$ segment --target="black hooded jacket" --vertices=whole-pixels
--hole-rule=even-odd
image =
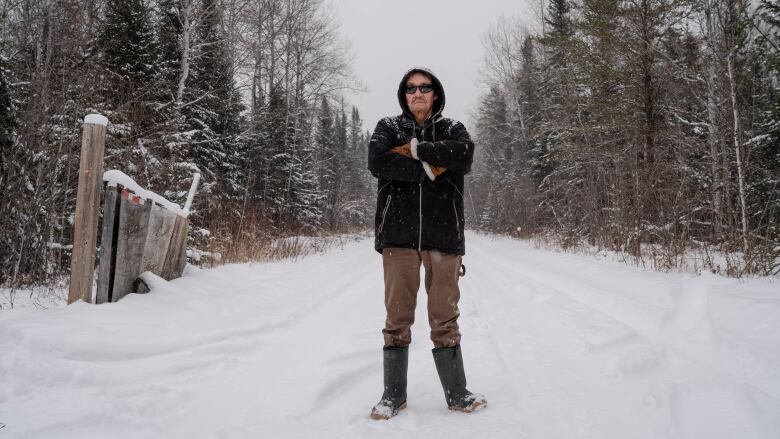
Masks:
[[[377,206],[375,217],[375,249],[381,253],[384,248],[394,247],[411,248],[419,250],[434,250],[461,255],[465,254],[464,229],[464,175],[470,172],[474,150],[474,145],[463,123],[441,116],[445,102],[444,90],[438,78],[427,69],[415,68],[406,73],[399,84],[398,99],[403,111],[401,115],[380,120],[375,129],[368,148],[368,169],[378,180]],[[421,126],[417,124],[406,103],[404,88],[409,77],[418,71],[431,77],[435,93],[438,97],[434,102],[431,117]],[[419,161],[393,152],[393,148],[410,142],[413,137],[418,139],[417,153]],[[423,168],[421,160],[435,166],[446,167],[446,171],[431,181]]]

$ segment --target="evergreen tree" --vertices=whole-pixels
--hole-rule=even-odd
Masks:
[[[193,131],[192,139],[193,149],[191,153],[195,165],[204,173],[204,177],[210,182],[216,182],[222,194],[235,194],[238,187],[237,175],[238,159],[236,155],[238,151],[237,137],[240,131],[240,113],[243,108],[239,95],[234,84],[232,64],[224,42],[225,40],[221,30],[222,18],[218,3],[213,0],[204,0],[202,5],[203,9],[196,36],[200,49],[194,58],[191,73],[191,79],[188,83],[187,97],[193,104],[186,106],[183,110],[189,129]]]
[[[758,45],[757,49],[758,73],[762,82],[763,92],[760,99],[761,107],[760,123],[762,132],[768,135],[766,141],[762,142],[764,148],[768,151],[775,169],[780,168],[780,2],[769,0],[762,0],[759,9],[759,16],[763,22],[757,25],[766,29],[761,33],[757,40]],[[770,156],[774,153],[774,157]]]
[[[362,120],[356,107],[352,105],[350,120],[348,124],[348,140],[345,177],[344,175],[345,187],[349,195],[349,203],[345,211],[345,215],[350,226],[367,226],[370,218],[370,211],[371,204],[365,202],[372,197],[370,182],[370,174],[366,170],[367,144],[362,131]]]
[[[15,140],[16,118],[16,110],[14,102],[11,95],[7,80],[8,72],[6,68],[6,59],[0,53],[0,200],[2,200],[6,181],[6,163],[8,160],[11,149]]]
[[[111,82],[116,86],[110,95],[115,103],[123,103],[144,93],[144,84],[148,84],[148,79],[155,77],[157,62],[157,53],[152,23],[150,17],[150,12],[143,0],[109,0],[107,4],[105,22],[100,39],[100,43],[103,50],[105,67],[115,76]]]
[[[535,51],[537,43],[536,38],[528,37],[523,42],[521,50],[522,62],[516,85],[520,98],[516,118],[520,119],[514,124],[521,129],[520,137],[523,143],[527,161],[529,175],[538,187],[551,171],[550,152],[548,143],[542,126],[542,98],[539,93],[541,85],[539,66]]]
[[[317,118],[316,133],[316,142],[319,152],[319,158],[318,162],[319,170],[319,185],[325,196],[323,203],[322,209],[329,224],[334,223],[334,214],[335,208],[334,203],[338,181],[338,167],[337,163],[339,154],[337,149],[339,146],[337,143],[336,135],[338,123],[338,119],[334,120],[333,113],[329,102],[327,96],[323,96]]]
[[[762,0],[758,10],[760,19],[756,26],[763,29],[757,40],[757,48],[754,71],[760,85],[755,92],[755,103],[758,111],[757,118],[757,133],[746,143],[754,162],[753,205],[752,211],[757,213],[752,222],[764,226],[763,235],[771,242],[780,241],[780,199],[780,3],[770,0]],[[780,245],[768,256],[776,258],[780,255]]]
[[[550,53],[550,65],[564,68],[567,64],[567,51],[574,33],[574,28],[571,16],[571,9],[570,0],[550,0],[544,20],[546,26],[544,38],[544,42]]]
[[[183,27],[180,19],[179,2],[175,0],[159,0],[159,17],[157,23],[157,37],[159,56],[158,67],[160,82],[158,93],[162,102],[174,102],[177,84],[181,71],[181,38]],[[173,108],[169,104],[166,108]]]
[[[478,137],[483,153],[481,157],[487,167],[485,175],[491,183],[481,217],[480,225],[490,230],[499,231],[508,231],[503,228],[513,223],[510,216],[514,215],[516,211],[512,201],[518,189],[515,170],[514,144],[511,133],[508,118],[508,106],[506,100],[506,93],[497,86],[493,86],[483,100],[478,119]]]
[[[545,110],[535,125],[536,134],[531,145],[531,159],[537,161],[537,171],[541,171],[538,166],[542,160],[551,163],[550,158],[567,153],[570,149],[577,123],[576,116],[579,111],[575,85],[582,82],[578,75],[577,67],[572,59],[575,47],[575,31],[570,0],[550,0],[546,11],[544,33],[539,40],[545,58],[540,62],[543,73],[538,80],[541,105]],[[537,180],[541,183],[543,179],[555,171],[551,166],[539,173]],[[545,193],[550,187],[539,188]],[[575,191],[566,191],[573,194]]]
[[[274,224],[278,227],[288,218],[289,212],[286,198],[290,188],[290,176],[293,171],[292,155],[286,150],[287,134],[286,118],[287,106],[285,98],[280,88],[275,88],[269,93],[267,106],[263,111],[261,119],[262,132],[259,137],[259,152],[262,162],[262,178],[261,199],[265,202],[274,220]]]

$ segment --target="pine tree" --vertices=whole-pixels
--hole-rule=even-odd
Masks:
[[[217,182],[220,192],[228,191],[234,195],[238,187],[237,175],[238,159],[236,155],[238,147],[237,138],[240,131],[240,113],[243,108],[240,97],[234,84],[232,64],[224,42],[224,37],[221,30],[222,18],[219,6],[215,0],[204,0],[202,5],[203,9],[196,35],[199,50],[194,58],[191,75],[186,94],[189,100],[196,103],[187,106],[183,110],[189,129],[193,131],[192,140],[194,147],[191,153],[193,161],[209,182]]]
[[[370,174],[366,170],[367,144],[364,140],[362,129],[362,121],[358,109],[352,105],[350,120],[348,126],[346,167],[344,175],[345,188],[349,200],[344,214],[350,226],[368,226],[370,203],[366,202],[372,197],[369,180]]]
[[[540,104],[545,110],[535,125],[536,131],[531,149],[538,163],[543,156],[547,158],[562,154],[569,150],[576,125],[576,118],[579,110],[575,87],[581,80],[577,67],[572,59],[575,47],[575,25],[573,21],[570,0],[551,0],[546,11],[544,33],[538,40],[545,58],[540,63],[542,72],[538,81],[541,97]],[[547,176],[555,171],[549,166],[544,172],[540,172],[537,181],[541,182]]]
[[[764,93],[761,100],[762,107],[761,122],[761,130],[769,136],[763,144],[768,151],[773,151],[775,155],[772,162],[776,170],[780,165],[780,2],[769,0],[762,0],[759,9],[761,18],[766,28],[757,39],[758,47],[757,57],[759,61],[758,71],[761,79]],[[760,22],[758,26],[764,26]]]
[[[183,28],[180,18],[179,3],[175,0],[159,0],[159,16],[157,28],[157,36],[159,55],[158,67],[160,82],[158,93],[163,102],[174,102],[176,89],[180,73],[181,54],[180,41]],[[173,108],[171,104],[166,108]]]
[[[535,38],[527,37],[523,42],[521,50],[522,59],[521,68],[515,85],[518,90],[519,98],[518,108],[515,125],[519,127],[526,157],[529,174],[537,188],[552,169],[549,153],[549,146],[542,125],[542,109],[543,103],[540,94],[541,81],[538,62],[535,52],[537,42]]]
[[[8,74],[6,67],[6,61],[2,54],[0,54],[0,200],[2,200],[5,187],[6,177],[6,163],[15,139],[16,119],[16,111],[15,104],[12,98],[9,86],[6,78]]]
[[[315,141],[318,148],[319,185],[325,196],[323,200],[324,204],[322,207],[326,220],[330,226],[335,222],[334,217],[335,208],[334,204],[338,181],[338,164],[339,154],[337,150],[338,146],[336,136],[338,121],[334,116],[327,96],[322,96],[317,120]]]
[[[544,20],[546,26],[544,38],[544,42],[550,53],[550,65],[558,67],[565,67],[567,64],[567,49],[574,34],[574,28],[571,16],[571,9],[570,0],[551,0],[548,4],[546,16]]]
[[[751,223],[760,225],[763,229],[755,233],[768,239],[767,243],[780,242],[780,3],[770,0],[762,0],[758,9],[760,20],[757,25],[762,31],[757,39],[757,49],[754,69],[759,88],[755,91],[758,122],[756,132],[747,144],[753,159],[754,182],[751,186],[753,205],[751,209],[755,216]],[[769,258],[777,258],[780,253],[779,246],[769,253]],[[777,273],[777,265],[772,269],[766,271]]]
[[[509,111],[505,92],[494,85],[483,100],[478,119],[478,136],[487,167],[486,176],[491,183],[488,191],[489,197],[483,208],[488,214],[481,215],[482,221],[480,225],[490,230],[499,231],[506,231],[514,222],[510,217],[514,215],[516,211],[513,201],[518,190],[516,168],[515,146],[508,118]]]
[[[111,0],[107,3],[105,23],[100,39],[100,43],[104,53],[104,62],[106,67],[114,76],[111,82],[116,86],[110,95],[115,103],[123,103],[144,93],[144,84],[148,83],[148,79],[155,77],[157,62],[157,49],[149,10],[143,0]]]

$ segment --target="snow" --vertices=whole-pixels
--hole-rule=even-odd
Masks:
[[[200,262],[204,259],[208,258],[218,262],[222,260],[222,254],[219,252],[211,252],[188,248],[186,251],[186,255],[188,259],[196,263]]]
[[[421,290],[409,361],[408,407],[390,421],[373,421],[367,416],[382,394],[382,329],[384,314],[381,257],[373,251],[371,238],[347,243],[341,248],[291,261],[229,265],[207,270],[187,269],[183,278],[167,282],[152,279],[150,294],[128,296],[118,303],[95,305],[81,303],[50,310],[27,308],[0,311],[0,420],[2,437],[69,438],[98,437],[125,438],[189,437],[198,438],[630,438],[634,439],[685,438],[776,438],[780,436],[780,299],[776,279],[757,278],[738,280],[706,274],[661,273],[588,256],[542,250],[526,242],[469,233],[460,307],[463,351],[469,390],[485,394],[489,407],[472,414],[448,411],[431,356],[424,296]]]
[[[166,287],[168,281],[150,271],[145,271],[138,276],[150,289],[161,289]]]
[[[118,170],[109,170],[104,173],[103,180],[110,186],[121,186],[133,192],[141,198],[151,200],[171,211],[176,213],[181,216],[188,216],[189,212],[183,209],[175,203],[171,202],[162,196],[143,188],[139,185],[130,177]]]
[[[68,279],[64,277],[61,279],[56,279],[49,285],[41,285],[32,287],[16,288],[0,287],[0,322],[6,315],[5,310],[12,309],[16,311],[23,308],[51,309],[67,305],[68,287]],[[0,384],[0,397],[2,394],[2,384]],[[0,421],[4,417],[0,413]],[[0,380],[2,380],[2,375],[0,371]],[[0,405],[2,402],[2,398],[0,398]]]
[[[84,123],[87,124],[92,124],[106,126],[108,125],[108,120],[105,116],[98,114],[88,114],[84,119]]]

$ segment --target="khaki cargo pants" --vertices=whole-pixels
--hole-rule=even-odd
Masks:
[[[420,284],[420,263],[424,266],[425,274],[424,279],[428,300],[427,304],[428,316],[431,332],[430,336],[435,347],[451,347],[460,343],[460,334],[457,320],[459,316],[458,304],[460,296],[458,284],[461,264],[461,256],[434,251],[420,251],[404,248],[385,248],[382,253],[383,259],[385,290],[385,305],[387,314],[385,326],[383,330],[385,347],[407,347],[411,342],[411,327],[414,322],[417,294]]]

